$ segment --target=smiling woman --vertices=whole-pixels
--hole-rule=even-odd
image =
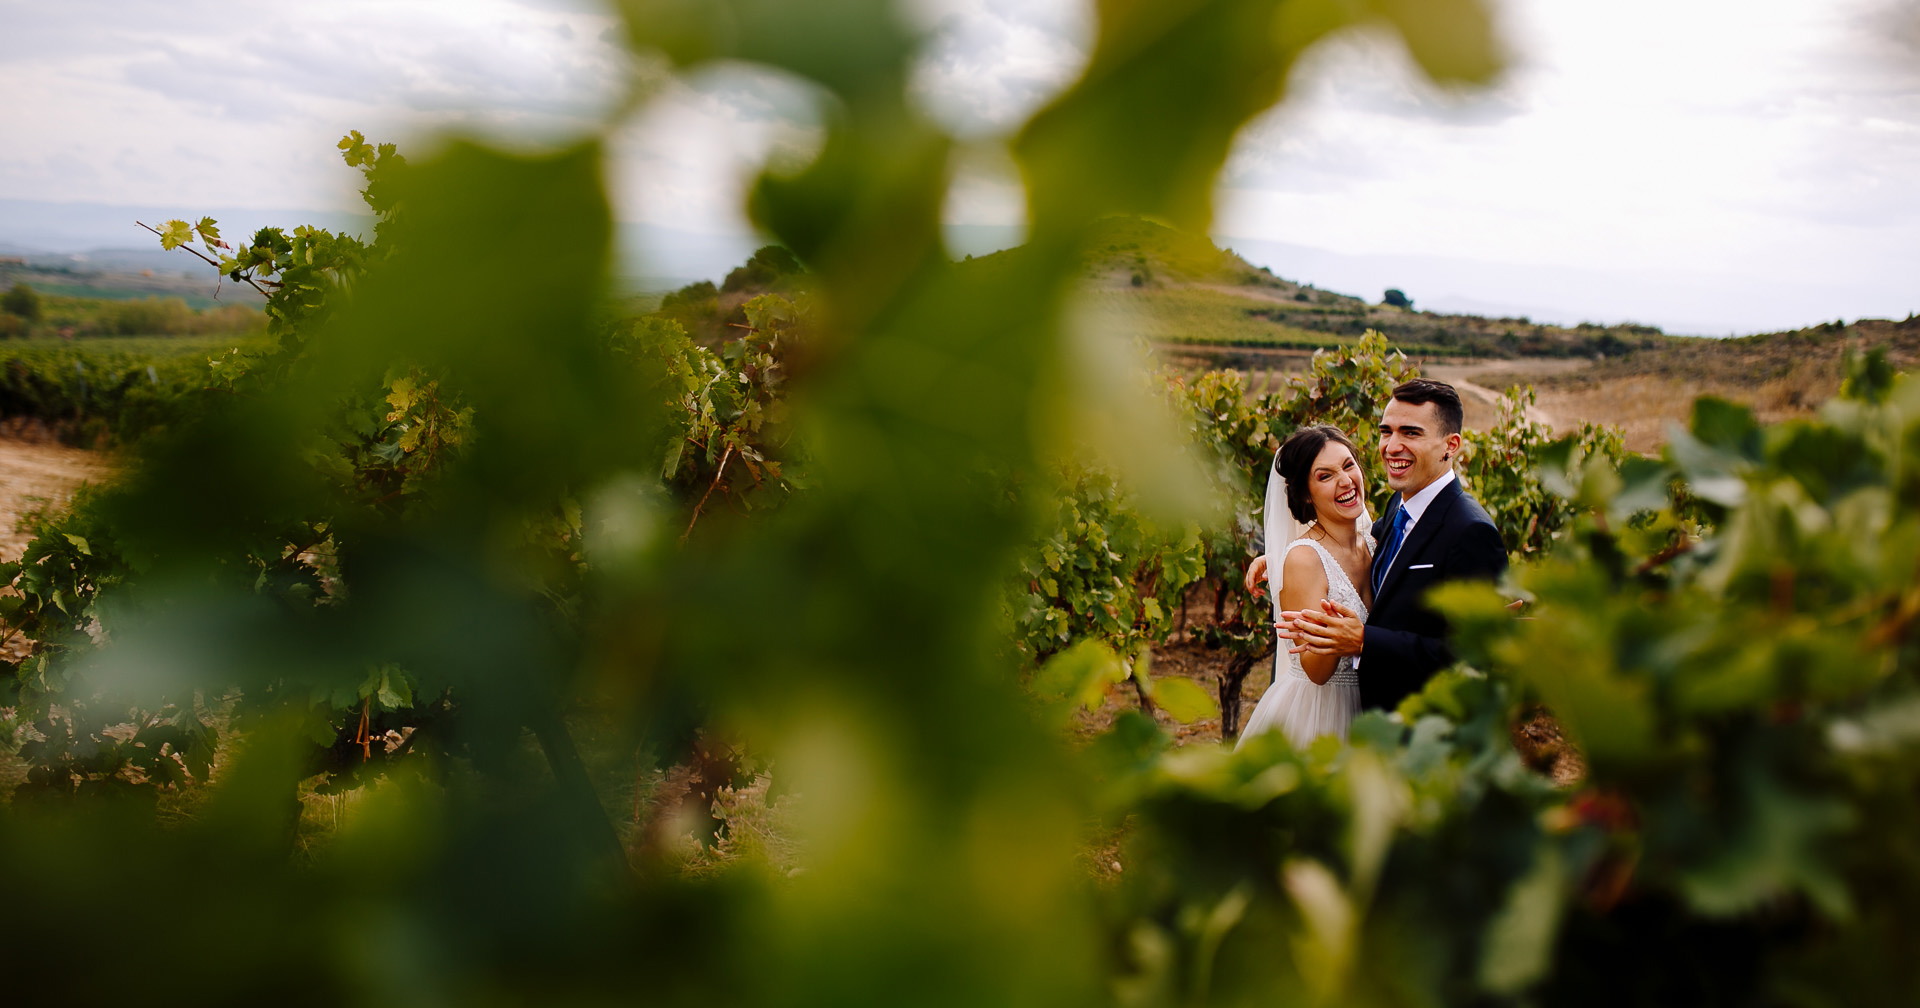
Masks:
[[[1286,527],[1274,520],[1273,511],[1283,508],[1299,527],[1289,531],[1284,541],[1266,543],[1272,552],[1254,563],[1266,566],[1276,614],[1333,604],[1365,620],[1369,598],[1366,573],[1371,554],[1364,473],[1352,441],[1333,426],[1317,425],[1298,429],[1281,444],[1273,464],[1277,482],[1269,482],[1268,528]],[[1361,700],[1352,656],[1308,653],[1276,647],[1274,680],[1251,713],[1240,744],[1264,731],[1280,730],[1294,746],[1304,748],[1323,735],[1344,739]]]

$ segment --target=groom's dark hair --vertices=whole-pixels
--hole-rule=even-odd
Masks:
[[[1437,406],[1443,435],[1460,433],[1463,425],[1463,409],[1460,398],[1454,387],[1446,383],[1429,379],[1415,378],[1398,385],[1391,393],[1392,399],[1414,405],[1433,403]]]
[[[1310,495],[1309,478],[1313,464],[1330,440],[1345,445],[1358,462],[1359,453],[1349,438],[1336,428],[1326,425],[1316,425],[1298,429],[1283,442],[1277,455],[1276,464],[1280,474],[1286,482],[1286,505],[1294,518],[1302,524],[1315,520],[1316,514]]]

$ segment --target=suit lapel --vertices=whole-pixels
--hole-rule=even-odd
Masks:
[[[1461,492],[1458,476],[1447,487],[1442,488],[1406,535],[1391,564],[1374,599],[1373,607],[1378,608],[1385,597],[1391,593],[1400,579],[1397,575],[1404,571],[1411,561],[1417,558],[1438,533]],[[1384,562],[1383,558],[1376,554],[1375,562]]]

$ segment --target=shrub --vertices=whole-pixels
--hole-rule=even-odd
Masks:
[[[194,324],[194,314],[182,299],[150,297],[144,299],[120,302],[109,306],[102,313],[106,331],[116,335],[152,335],[177,334],[189,331]]]
[[[41,317],[42,311],[41,299],[38,293],[25,283],[15,283],[5,296],[0,297],[0,310],[30,321],[36,321]]]
[[[775,245],[768,245],[757,250],[745,264],[730,271],[719,288],[729,294],[749,290],[764,290],[774,287],[780,279],[803,272],[803,267],[788,249]]]

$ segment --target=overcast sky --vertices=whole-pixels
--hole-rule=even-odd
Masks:
[[[1423,82],[1390,40],[1361,31],[1322,44],[1296,70],[1290,102],[1247,129],[1221,183],[1217,237],[1280,274],[1377,299],[1381,286],[1401,286],[1422,306],[1522,311],[1559,320],[1638,318],[1688,332],[1752,331],[1919,310],[1920,16],[1911,0],[1505,0],[1499,17],[1514,59],[1499,84],[1470,96],[1448,95]],[[447,127],[535,144],[593,128],[640,67],[614,43],[613,22],[587,0],[340,0],[324,5],[0,0],[0,199],[198,208],[343,209],[354,206],[356,176],[341,165],[332,143],[350,128],[384,140]],[[917,0],[906,15],[933,37],[915,80],[920,100],[969,144],[949,211],[954,223],[1018,225],[1020,197],[997,139],[1075,77],[1091,33],[1085,4],[1064,0]],[[729,72],[674,86],[619,133],[612,175],[622,219],[752,244],[739,208],[743,180],[767,156],[802,162],[818,141],[807,94],[765,75]],[[658,261],[645,272],[685,275]]]

